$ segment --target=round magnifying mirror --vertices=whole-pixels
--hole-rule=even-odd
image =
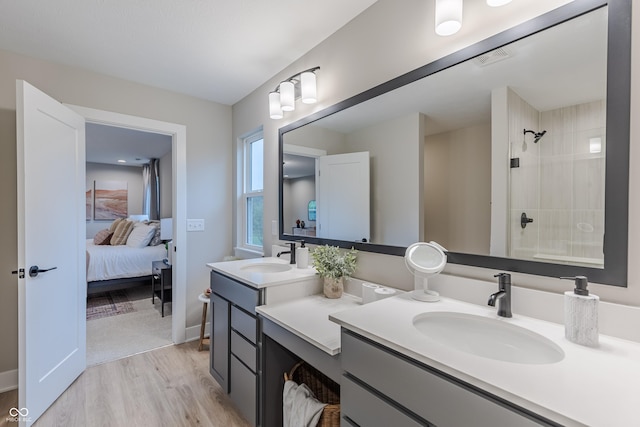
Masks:
[[[408,268],[416,278],[415,283],[415,289],[412,293],[412,298],[422,301],[431,302],[438,301],[440,298],[438,293],[428,289],[428,278],[441,272],[446,265],[447,260],[444,248],[435,242],[417,242],[408,247],[405,253],[405,262]]]

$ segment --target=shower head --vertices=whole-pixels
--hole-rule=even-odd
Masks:
[[[532,133],[534,136],[534,141],[532,142],[536,143],[545,135],[547,131],[545,130],[544,130],[540,132],[536,132],[532,130],[523,129],[523,134],[526,136],[527,133]]]
[[[536,143],[545,135],[546,131],[547,130],[543,130],[542,132],[535,133],[534,136],[534,143]]]

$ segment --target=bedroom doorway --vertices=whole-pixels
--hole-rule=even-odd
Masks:
[[[172,224],[172,231],[174,247],[186,248],[186,230],[176,225],[186,222],[186,127],[181,125],[72,105],[67,105],[71,109],[84,116],[88,125],[93,124],[168,136],[171,140],[171,181],[170,188]],[[173,260],[171,271],[172,283],[172,300],[170,312],[171,316],[165,316],[157,322],[151,322],[147,323],[148,328],[162,329],[162,322],[170,325],[170,334],[163,336],[167,345],[182,343],[186,338],[186,271],[184,267],[186,264],[185,251],[174,251]],[[145,298],[146,287],[127,289],[125,295],[130,304],[122,304],[119,309],[128,310],[133,306],[148,307],[159,309],[157,299],[154,308],[151,302],[150,288]],[[157,347],[161,340],[157,339],[161,334],[150,333],[149,345]],[[97,319],[98,322],[117,325],[120,316],[113,316],[112,319]],[[141,351],[136,346],[129,346],[131,353],[137,353]],[[112,359],[123,357],[121,353],[111,355]],[[129,338],[129,342],[142,341],[135,338]],[[131,320],[127,323],[143,323],[136,320]],[[118,325],[111,327],[123,330]],[[88,359],[89,365],[93,362]]]

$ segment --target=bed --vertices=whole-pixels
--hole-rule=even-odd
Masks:
[[[161,260],[167,258],[167,252],[164,245],[146,246],[140,248],[123,245],[112,246],[108,245],[95,245],[93,239],[86,240],[88,294],[128,288],[145,284],[150,284],[152,264],[153,261]]]

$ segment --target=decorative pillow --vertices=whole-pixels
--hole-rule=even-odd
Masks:
[[[95,246],[96,245],[109,245],[113,233],[108,230],[110,229],[105,229],[100,231],[95,235],[93,241]]]
[[[133,228],[134,223],[131,221],[124,220],[120,221],[116,227],[112,237],[110,243],[113,246],[126,244],[128,238],[134,227]]]
[[[119,218],[115,220],[114,220],[109,229],[109,232],[114,233],[118,225],[123,221],[125,221],[125,219],[123,218]]]
[[[148,225],[154,227],[155,231],[154,235],[149,243],[149,246],[156,246],[162,243],[161,236],[161,230],[159,224],[153,223],[152,223]]]
[[[136,223],[128,237],[126,243],[127,246],[137,248],[142,248],[148,245],[151,240],[154,236],[156,231],[155,227],[139,222]]]

